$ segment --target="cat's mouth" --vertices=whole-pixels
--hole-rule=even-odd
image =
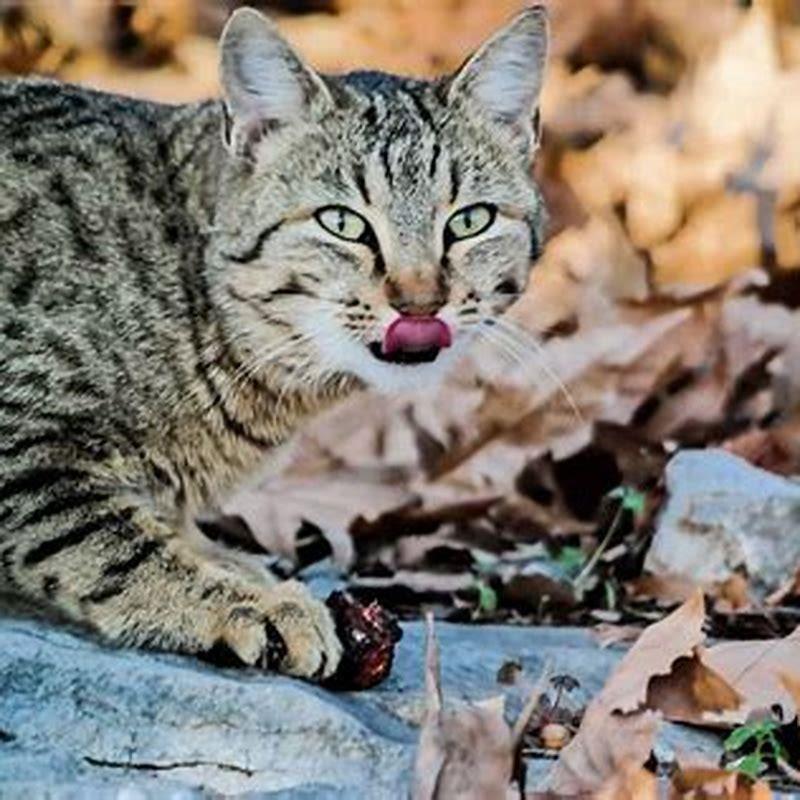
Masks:
[[[378,342],[373,342],[368,345],[371,352],[378,360],[392,364],[410,365],[428,363],[435,361],[442,349],[434,346],[418,350],[398,350],[388,354],[382,351],[382,343]]]
[[[390,324],[386,331],[382,342],[374,342],[369,345],[369,349],[376,358],[387,363],[406,365],[429,363],[435,361],[442,349],[450,347],[452,343],[452,335],[447,324],[437,317],[422,317],[400,316]]]

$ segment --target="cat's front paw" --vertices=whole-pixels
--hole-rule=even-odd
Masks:
[[[295,581],[287,581],[276,586],[269,594],[270,606],[267,611],[267,645],[266,662],[283,673],[314,680],[324,680],[334,674],[342,658],[343,648],[337,634],[332,614],[325,604],[315,599],[303,585]]]
[[[337,635],[335,623],[330,610],[321,602],[315,599],[303,585],[295,581],[287,581],[277,585],[251,601],[226,610],[221,639],[235,654],[238,659],[246,664],[316,681],[322,681],[334,674],[342,658],[343,647]]]

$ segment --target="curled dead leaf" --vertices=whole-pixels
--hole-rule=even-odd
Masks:
[[[633,761],[626,761],[620,767],[616,773],[608,779],[604,785],[592,795],[593,800],[655,800],[659,797],[658,782],[656,776]]]
[[[421,730],[414,771],[411,800],[506,800],[511,797],[520,797],[524,789],[519,771],[519,750],[524,732],[547,682],[546,673],[538,681],[513,728],[509,727],[503,716],[504,700],[501,696],[479,704],[473,704],[450,710],[444,709],[440,680],[439,652],[434,630],[432,615],[428,614],[425,665],[426,708]]]
[[[712,765],[696,764],[681,764],[672,776],[670,790],[670,800],[770,800],[772,793],[768,785],[761,781],[752,782],[743,774],[723,769]]]
[[[790,721],[798,715],[797,699],[786,685],[782,676],[796,674],[800,663],[800,626],[793,633],[782,639],[741,642],[723,642],[712,647],[702,654],[702,662],[724,679],[744,700],[734,711],[723,711],[717,714],[707,712],[702,716],[705,722],[731,725],[744,723],[752,712],[779,706],[783,721]]]

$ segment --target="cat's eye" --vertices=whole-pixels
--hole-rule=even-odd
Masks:
[[[328,206],[315,212],[314,216],[318,223],[328,232],[340,238],[350,241],[359,241],[364,239],[368,232],[369,228],[368,224],[362,216],[343,206]]]
[[[496,216],[496,207],[490,204],[478,203],[462,209],[453,214],[447,222],[446,233],[451,240],[461,240],[470,238],[483,232],[491,226]]]

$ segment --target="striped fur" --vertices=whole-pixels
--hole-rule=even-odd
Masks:
[[[0,591],[89,626],[113,642],[198,653],[223,643],[245,663],[275,666],[292,674],[320,678],[335,669],[341,651],[328,612],[293,582],[272,586],[265,576],[212,550],[191,521],[251,472],[309,416],[365,383],[388,391],[433,381],[460,356],[482,321],[497,316],[523,288],[541,239],[544,210],[530,175],[530,154],[536,143],[531,121],[544,55],[544,17],[538,10],[521,15],[451,78],[430,83],[369,72],[324,79],[307,68],[262,17],[248,10],[237,13],[222,36],[224,102],[168,107],[42,81],[0,82]],[[436,310],[454,331],[454,346],[430,364],[404,365],[382,362],[368,349],[399,311]],[[498,213],[490,230],[467,241],[449,242],[444,228],[452,212],[474,203],[491,203]],[[369,236],[355,243],[323,230],[314,213],[327,206],[350,207],[368,222]]]

